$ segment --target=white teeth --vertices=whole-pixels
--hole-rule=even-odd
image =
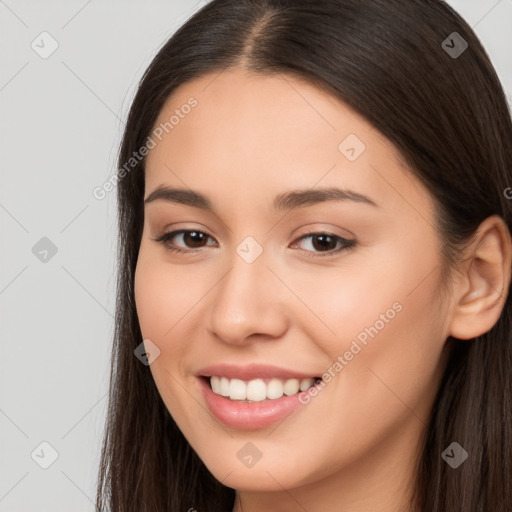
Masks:
[[[283,395],[283,384],[281,380],[274,378],[273,377],[268,384],[266,394],[267,392],[267,397],[270,399],[274,399],[281,398]]]
[[[265,400],[267,392],[265,382],[261,379],[256,379],[248,382],[247,387],[247,399],[253,401],[260,401]]]
[[[247,386],[245,382],[239,379],[231,379],[229,386],[229,396],[231,400],[245,400],[247,397]]]
[[[311,387],[314,383],[314,379],[312,378],[301,379],[299,387],[300,391],[305,391]]]
[[[253,402],[262,401],[266,399],[276,399],[280,398],[284,395],[291,396],[301,391],[305,391],[315,384],[315,378],[305,378],[300,380],[295,378],[285,380],[273,378],[267,383],[262,379],[254,379],[248,382],[238,379],[229,379],[225,377],[211,376],[210,382],[213,392],[222,396],[228,397],[232,400],[247,400]]]
[[[222,377],[220,380],[219,390],[219,394],[226,397],[230,395],[229,387],[230,389],[229,381],[226,377]]]
[[[217,394],[221,394],[220,391],[220,378],[215,376],[212,376],[210,379],[211,386],[213,391]]]
[[[297,393],[299,389],[299,384],[300,384],[298,379],[290,379],[285,382],[283,390],[284,394],[288,396],[292,395]]]

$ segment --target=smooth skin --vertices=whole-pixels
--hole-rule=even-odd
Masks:
[[[441,294],[441,242],[434,230],[434,206],[425,186],[405,167],[393,145],[361,117],[330,93],[292,75],[259,75],[241,68],[205,75],[179,87],[167,101],[154,127],[167,120],[193,96],[199,103],[149,153],[146,165],[145,198],[160,185],[196,190],[211,200],[214,212],[161,199],[147,203],[135,281],[135,298],[142,334],[158,346],[161,355],[149,366],[163,401],[193,448],[218,480],[238,491],[234,512],[352,511],[409,512],[406,505],[423,435],[446,362],[446,341],[449,335],[466,340],[489,331],[501,314],[510,282],[511,244],[509,231],[498,215],[484,220],[458,269],[452,275],[449,294]],[[207,408],[196,378],[198,370],[210,364],[270,364],[320,376],[351,347],[358,334],[373,325],[396,301],[403,307],[316,396],[277,425],[245,432],[220,424]],[[377,206],[349,200],[320,202],[289,211],[273,210],[274,197],[292,190],[342,187],[369,197]],[[359,157],[351,162],[338,147],[352,133],[366,145]],[[235,250],[250,235],[264,251],[249,264]],[[249,440],[261,451],[262,458],[249,469],[236,455]],[[203,232],[205,236],[177,234],[165,243],[154,241],[160,234],[181,229]],[[357,241],[355,246],[346,249],[336,236]],[[189,252],[170,252],[172,246]]]

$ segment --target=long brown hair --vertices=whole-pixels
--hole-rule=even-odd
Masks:
[[[441,0],[213,0],[188,20],[159,51],[142,78],[130,110],[119,155],[118,198],[119,260],[115,325],[108,413],[97,490],[97,509],[119,512],[171,512],[195,509],[201,512],[231,512],[236,492],[216,480],[185,439],[163,403],[148,368],[134,356],[134,350],[142,341],[133,295],[134,276],[143,225],[144,158],[128,172],[120,169],[146,142],[164,102],[177,87],[200,75],[238,65],[260,73],[293,73],[333,93],[371,123],[398,148],[405,162],[431,193],[436,205],[437,226],[447,263],[457,262],[461,247],[486,217],[498,213],[512,232],[512,205],[503,192],[512,184],[512,122],[504,92],[488,56],[474,32],[454,10]],[[497,512],[511,510],[512,496],[512,356],[511,301],[509,294],[500,318],[491,331],[470,341],[449,339],[451,346],[448,363],[433,407],[416,476],[414,506],[423,512]],[[451,469],[440,455],[455,440],[471,455],[458,469]],[[454,31],[469,45],[460,55],[450,54],[444,41],[454,48]]]

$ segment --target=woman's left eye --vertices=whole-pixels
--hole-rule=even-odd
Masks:
[[[356,244],[356,240],[349,240],[334,234],[319,232],[314,232],[301,236],[298,240],[298,242],[308,239],[312,239],[308,245],[316,250],[321,249],[319,254],[314,254],[313,257],[320,256],[326,256],[334,254],[332,253],[337,253],[343,250],[353,248]],[[313,251],[306,250],[306,252],[315,252]]]
[[[203,243],[209,239],[214,240],[207,233],[196,230],[176,230],[160,235],[152,240],[161,243],[171,252],[177,252],[184,253],[197,252],[193,250],[204,247]],[[311,241],[308,245],[314,249],[313,251],[306,249],[302,249],[308,253],[314,253],[311,257],[332,255],[345,249],[349,249],[355,247],[357,241],[346,239],[337,235],[321,232],[312,232],[301,236],[292,246],[304,240],[311,239]],[[182,242],[185,242],[185,247],[178,247],[170,241],[179,236],[181,236]],[[193,244],[192,245],[187,247],[187,243]]]

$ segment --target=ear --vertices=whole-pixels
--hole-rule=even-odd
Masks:
[[[500,316],[508,294],[511,275],[512,255],[512,247],[511,236],[507,226],[501,217],[497,215],[493,215],[484,220],[480,225],[459,267],[460,279],[454,289],[455,304],[452,315],[449,334],[458,339],[470,339],[488,332],[496,323]]]

